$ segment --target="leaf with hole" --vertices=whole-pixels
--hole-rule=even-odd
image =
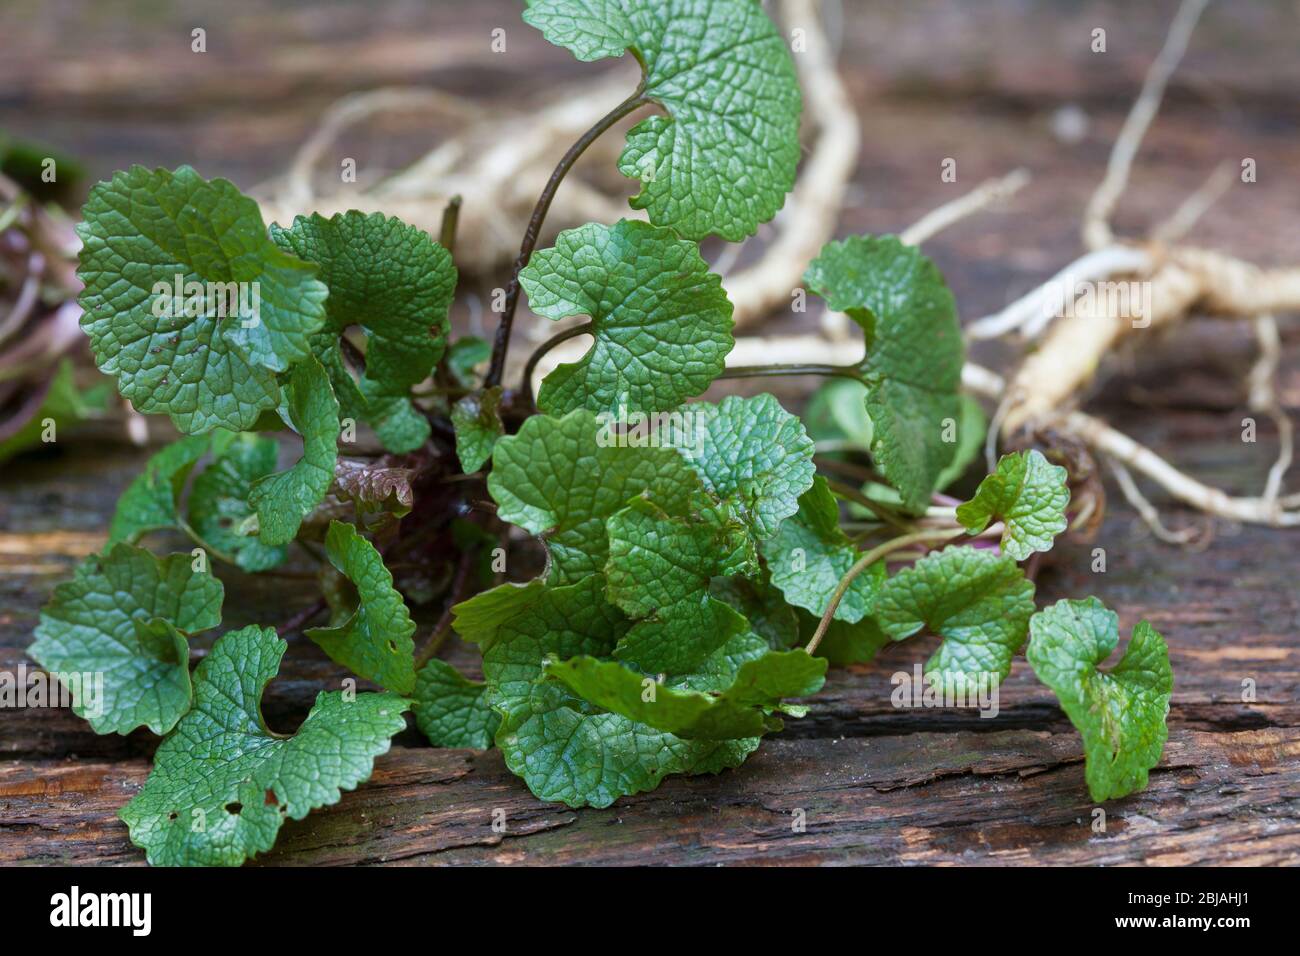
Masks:
[[[132,838],[153,865],[232,866],[271,848],[285,819],[303,820],[312,809],[336,803],[344,790],[351,790],[370,776],[375,758],[388,751],[391,737],[405,728],[406,701],[392,693],[361,693],[350,697],[340,691],[320,692],[307,718],[292,736],[271,732],[262,716],[261,701],[266,684],[275,676],[287,645],[272,629],[253,625],[223,635],[194,673],[194,706],[156,750],[153,769],[138,794],[120,811]]]
[[[395,452],[411,451],[423,443],[429,433],[428,425],[411,404],[409,389],[429,376],[445,350],[449,327],[448,314],[458,277],[449,252],[426,233],[393,217],[353,210],[326,218],[318,214],[297,217],[289,228],[272,225],[271,236],[281,248],[319,266],[321,278],[329,288],[324,332],[314,342],[338,392],[360,404],[359,415],[372,423],[386,447]],[[340,336],[353,325],[362,329],[367,337],[364,372],[356,383],[342,366]]]

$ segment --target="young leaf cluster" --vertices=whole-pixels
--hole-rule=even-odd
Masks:
[[[313,215],[267,229],[253,200],[190,169],[124,171],[92,190],[81,229],[84,326],[98,364],[139,411],[168,416],[182,437],[156,453],[121,497],[104,554],[90,556],[44,610],[30,654],[51,671],[104,673],[102,701],[76,705],[97,732],[165,734],[147,782],[121,813],[152,864],[236,864],[271,847],[284,819],[299,819],[365,780],[410,713],[433,746],[497,748],[539,799],[599,808],[679,774],[714,774],[742,763],[764,736],[805,715],[831,666],[867,662],[884,646],[925,632],[941,639],[925,669],[945,686],[1007,676],[1022,652],[1083,735],[1091,795],[1103,800],[1139,789],[1161,754],[1171,683],[1164,641],[1143,621],[1117,667],[1097,669],[1117,644],[1117,619],[1093,598],[1037,611],[1024,563],[1067,529],[1068,476],[1036,450],[1009,453],[958,509],[935,508],[933,495],[964,473],[985,437],[982,411],[958,392],[963,353],[954,299],[932,261],[894,236],[857,236],[828,244],[807,270],[805,285],[862,327],[864,354],[812,400],[807,425],[769,394],[704,401],[732,347],[732,303],[699,251],[706,236],[739,242],[776,214],[795,178],[801,100],[790,55],[775,28],[753,0],[534,0],[523,18],[583,61],[633,53],[643,81],[617,115],[657,107],[631,129],[618,169],[642,184],[631,205],[647,219],[579,226],[534,253],[535,220],[515,279],[535,314],[552,319],[583,317],[590,350],[546,375],[537,393],[501,384],[509,315],[495,345],[449,338],[456,273],[450,251],[418,229],[380,214]],[[262,621],[222,633],[191,673],[192,639],[221,626],[224,589],[215,568],[291,576],[312,561],[328,621],[301,632],[339,666],[340,686],[323,690],[294,735],[271,732],[261,715],[262,698],[289,645]],[[435,655],[451,631],[482,653],[482,680],[471,679]],[[851,484],[822,471],[816,440],[834,439],[842,465],[866,474]],[[191,551],[159,559],[139,544],[159,531],[188,537]],[[528,580],[509,580],[517,552],[533,552],[541,569]],[[532,542],[496,562],[508,525]],[[253,308],[209,291],[256,287]],[[417,640],[419,604],[445,608]],[[347,674],[378,688],[357,693]]]

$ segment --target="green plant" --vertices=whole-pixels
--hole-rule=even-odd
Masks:
[[[354,212],[266,228],[254,201],[189,169],[121,172],[92,191],[81,228],[84,324],[99,366],[142,413],[167,414],[185,437],[157,453],[121,498],[105,554],[90,556],[44,611],[31,655],[53,672],[105,672],[103,700],[76,706],[101,734],[145,727],[165,736],[146,786],[121,813],[152,864],[235,864],[270,847],[284,818],[299,819],[365,780],[409,711],[434,746],[495,746],[538,798],[600,808],[672,775],[713,773],[738,765],[821,688],[828,665],[868,661],[884,644],[927,631],[943,639],[926,668],[932,692],[968,696],[997,685],[1022,650],[1084,736],[1089,790],[1098,801],[1140,789],[1163,748],[1171,679],[1164,640],[1143,621],[1117,667],[1097,670],[1118,642],[1117,617],[1092,599],[1035,611],[1033,582],[1022,569],[1068,528],[1068,473],[1034,449],[1006,454],[965,505],[935,504],[935,494],[969,466],[984,436],[980,409],[959,393],[964,351],[953,298],[931,261],[893,236],[832,241],[807,271],[805,285],[862,326],[866,356],[850,366],[726,368],[732,307],[696,245],[709,235],[738,242],[777,212],[795,177],[800,96],[788,51],[758,5],[744,0],[620,0],[595,19],[577,0],[536,0],[524,18],[584,61],[632,51],[644,68],[641,86],[564,156],[529,221],[494,344],[449,339],[454,219],[438,241],[392,218]],[[222,635],[191,675],[188,637],[220,625],[223,590],[209,559],[255,573],[280,573],[294,545],[319,563],[322,598],[280,629],[291,634],[328,609],[329,624],[304,631],[337,663],[381,692],[323,691],[303,726],[289,738],[267,730],[259,702],[288,645],[272,628],[253,625]],[[643,186],[633,203],[650,221],[583,225],[533,254],[551,197],[578,154],[619,119],[653,103],[663,109],[632,128],[619,168]],[[535,352],[517,386],[502,380],[520,292],[546,318],[584,317],[594,344],[580,361],[555,368],[532,398],[532,370],[565,331]],[[809,411],[828,456],[772,395],[691,402],[720,378],[815,373],[830,377]],[[529,581],[498,583],[507,524],[529,534],[545,568]],[[451,630],[482,650],[484,682],[470,681],[434,655]],[[137,543],[160,528],[189,534],[194,550],[160,560]],[[443,617],[419,639],[403,591],[442,600]],[[339,457],[364,422],[389,454]],[[301,458],[278,471],[276,431],[300,435]]]

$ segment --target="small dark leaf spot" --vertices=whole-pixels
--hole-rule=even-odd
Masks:
[[[239,815],[243,809],[242,804],[236,801],[226,804],[224,808],[226,812],[232,815]]]
[[[178,813],[175,811],[173,811],[168,814],[168,821],[175,821],[178,817]]]

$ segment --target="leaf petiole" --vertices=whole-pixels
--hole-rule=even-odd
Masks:
[[[860,382],[865,381],[859,369],[853,366],[843,366],[816,364],[768,364],[770,365],[736,366],[726,368],[717,379],[731,379],[740,378],[811,375],[815,376],[848,378]]]
[[[420,671],[436,653],[450,636],[453,617],[453,609],[465,596],[465,591],[478,554],[477,548],[471,545],[462,552],[441,616],[428,637],[417,651],[414,660],[415,671]]]
[[[454,195],[449,201],[442,214],[440,225],[439,242],[448,253],[454,253],[454,248],[462,199],[461,195]]]
[[[507,287],[501,321],[496,331],[489,369],[483,385],[490,387],[501,384],[513,321],[521,289],[519,274],[528,263],[539,237],[542,225],[559,186],[576,161],[597,138],[631,113],[650,102],[639,85],[637,91],[599,120],[571,146],[556,166],[537,201],[525,231],[519,254],[514,263],[511,278]]]
[[[864,494],[856,488],[843,482],[833,479],[827,479],[828,487],[838,496],[855,503],[869,510],[883,521],[899,529],[906,529],[911,527],[910,523],[896,511]]]
[[[877,561],[889,554],[918,543],[960,538],[961,534],[954,536],[951,529],[919,531],[892,539],[863,554],[845,574],[841,579],[834,592],[813,636],[805,649],[811,655],[816,649],[825,635],[838,608],[853,582],[860,574]]]
[[[590,334],[593,330],[593,324],[588,321],[561,332],[541,343],[527,361],[520,384],[520,392],[529,397],[529,405],[532,406],[534,400],[531,382],[537,366],[541,359],[553,349],[564,342],[585,334]]]

